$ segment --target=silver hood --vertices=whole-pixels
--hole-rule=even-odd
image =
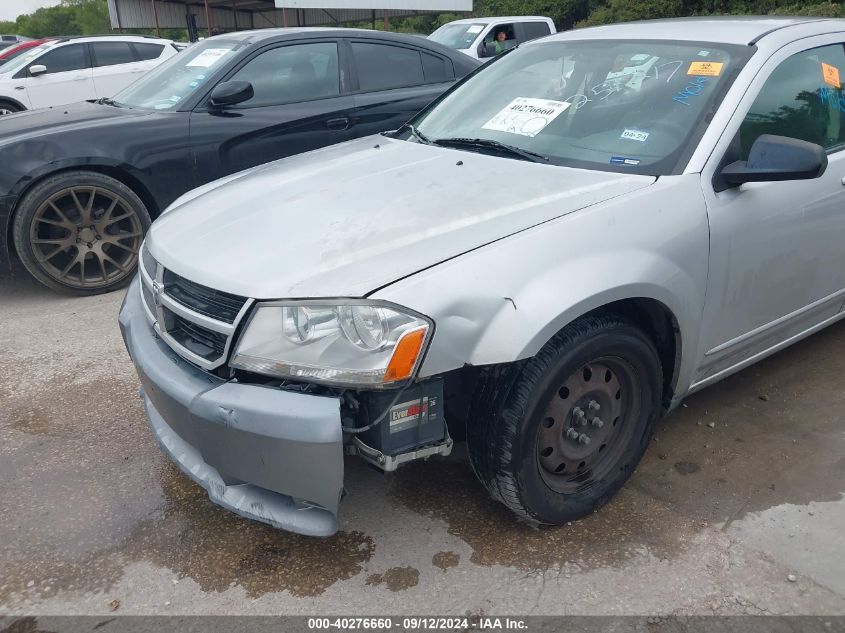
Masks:
[[[565,168],[514,160],[373,136],[261,166],[186,200],[155,222],[146,240],[151,252],[164,266],[193,281],[223,291],[259,299],[362,296],[403,277],[538,224],[652,184],[654,177]]]

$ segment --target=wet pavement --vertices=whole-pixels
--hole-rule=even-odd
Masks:
[[[845,323],[841,323],[687,400],[686,405],[660,424],[656,439],[633,478],[612,502],[590,517],[555,529],[528,527],[488,498],[474,478],[461,450],[448,459],[414,463],[387,477],[354,460],[347,465],[348,496],[341,509],[342,532],[324,541],[280,532],[217,508],[161,454],[146,424],[138,397],[138,383],[115,324],[122,293],[89,298],[63,297],[40,287],[18,270],[0,274],[0,572],[0,614],[126,613],[445,614],[724,614],[747,613],[845,614]]]

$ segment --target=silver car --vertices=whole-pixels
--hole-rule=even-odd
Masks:
[[[123,334],[143,386],[143,401],[154,432],[166,453],[219,504],[286,530],[315,535],[334,534],[344,485],[344,459],[359,457],[388,472],[409,461],[450,453],[454,441],[466,439],[473,469],[493,497],[533,523],[557,524],[582,516],[607,502],[633,472],[650,441],[657,421],[689,395],[843,317],[845,294],[845,76],[845,21],[818,19],[707,19],[644,22],[571,31],[522,45],[473,74],[396,133],[364,138],[242,172],[184,195],[154,224],[146,239],[139,278],[130,288],[119,316]]]

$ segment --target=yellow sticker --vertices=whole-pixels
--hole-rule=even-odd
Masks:
[[[841,86],[838,68],[825,63],[821,63],[824,82],[829,85],[836,88],[841,88]]]
[[[689,75],[713,77],[717,77],[721,74],[724,64],[723,62],[692,62],[687,73]]]

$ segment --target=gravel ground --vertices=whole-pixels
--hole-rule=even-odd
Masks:
[[[62,297],[38,286],[18,268],[0,274],[0,597],[0,614],[366,614],[845,614],[845,391],[845,323],[839,324],[695,396],[660,425],[656,439],[634,477],[608,506],[586,519],[555,529],[536,529],[521,523],[485,496],[459,449],[452,458],[410,465],[387,477],[353,460],[347,467],[348,495],[341,509],[342,532],[320,541],[278,531],[219,509],[161,454],[147,426],[138,397],[138,382],[115,323],[122,292],[91,298]]]

